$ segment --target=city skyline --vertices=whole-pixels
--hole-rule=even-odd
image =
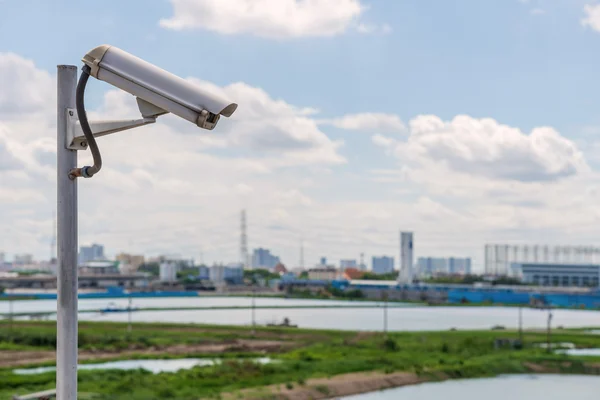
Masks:
[[[300,242],[304,242],[305,266],[314,265],[324,253],[332,260],[397,253],[397,230],[415,231],[417,243],[414,256],[442,257],[452,254],[473,259],[473,271],[483,271],[485,243],[532,243],[593,245],[600,232],[597,209],[600,192],[600,119],[597,115],[600,87],[595,66],[600,64],[600,6],[591,0],[509,0],[502,2],[444,2],[365,0],[324,0],[303,8],[291,1],[292,12],[260,12],[251,16],[222,11],[220,2],[189,0],[153,2],[130,1],[113,8],[86,2],[75,12],[69,2],[33,0],[29,2],[0,2],[0,76],[4,77],[0,94],[0,248],[9,255],[30,253],[38,260],[49,258],[56,205],[55,176],[56,64],[81,65],[81,56],[95,46],[108,42],[235,100],[240,105],[233,118],[221,121],[218,132],[203,132],[168,115],[154,125],[98,140],[106,165],[92,183],[80,182],[80,244],[102,242],[113,256],[122,251],[151,256],[173,252],[207,262],[240,259],[239,209],[247,209],[248,249],[266,245],[288,265],[299,264]],[[133,98],[94,80],[85,99],[91,118],[135,118],[138,114]],[[210,56],[184,50],[197,47],[199,43],[210,43]],[[87,35],[63,42],[72,31],[85,31]],[[231,0],[232,9],[243,9],[248,0]],[[262,0],[258,10],[275,10],[269,0]],[[80,152],[81,163],[90,160],[89,152]],[[90,26],[85,15],[92,15],[99,22]],[[215,20],[201,16],[225,15]]]

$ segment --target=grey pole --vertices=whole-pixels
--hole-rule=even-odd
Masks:
[[[77,298],[78,285],[77,264],[78,232],[77,205],[77,181],[69,179],[69,173],[72,169],[77,167],[77,154],[75,150],[68,150],[66,146],[67,136],[67,108],[75,109],[75,94],[77,83],[77,66],[59,65],[57,72],[58,93],[57,100],[57,247],[58,276],[57,283],[57,366],[56,378],[57,400],[77,400],[77,392],[78,329]]]
[[[519,339],[521,343],[522,345],[523,343],[523,320],[522,315],[523,307],[521,306],[519,306]]]
[[[551,345],[551,328],[552,314],[552,310],[550,306],[548,309],[547,329],[547,350],[549,353],[552,352]]]
[[[132,299],[130,294],[128,302],[128,333],[131,333],[132,329]]]
[[[9,303],[9,336],[12,337],[13,319],[13,300],[14,299],[10,298]]]
[[[255,313],[255,293],[256,289],[254,285],[253,283],[252,290],[252,334],[254,336],[256,332]]]
[[[387,309],[388,307],[388,295],[387,291],[383,293],[384,299],[384,335],[387,339],[388,323]]]

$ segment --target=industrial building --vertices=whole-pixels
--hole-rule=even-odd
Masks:
[[[537,286],[588,287],[599,287],[600,265],[555,264],[541,263],[527,263],[525,264],[513,264],[512,268],[515,275],[520,276],[524,283],[526,283]]]
[[[560,246],[538,245],[519,245],[497,244],[486,244],[484,257],[485,261],[485,274],[495,276],[508,276],[512,275],[516,272],[512,267],[513,264],[543,263],[552,264],[583,265],[600,264],[600,248],[588,246]]]

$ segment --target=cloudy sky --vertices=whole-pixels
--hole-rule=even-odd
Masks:
[[[162,116],[157,124],[99,139],[105,167],[93,179],[80,181],[80,244],[103,243],[109,255],[124,251],[150,255],[177,254],[210,262],[239,260],[239,210],[247,208],[249,247],[270,247],[287,265],[298,265],[300,242],[304,241],[306,265],[325,255],[331,260],[388,254],[398,257],[399,230],[414,230],[416,256],[473,256],[475,267],[482,265],[484,243],[595,244],[600,233],[600,77],[600,1],[583,0],[223,0],[94,1],[0,0],[0,252],[34,254],[37,259],[48,259],[56,204],[56,64],[81,65],[80,58],[90,49],[104,43],[115,45],[239,103],[238,111],[229,119],[223,117],[214,131],[202,131],[172,116]],[[88,83],[87,108],[93,118],[136,118],[135,98],[93,79]],[[91,159],[88,153],[80,152],[80,165]]]

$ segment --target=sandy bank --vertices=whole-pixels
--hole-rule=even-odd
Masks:
[[[303,384],[296,383],[273,385],[260,388],[248,389],[225,394],[221,397],[225,400],[313,400],[336,399],[342,397],[428,382],[452,379],[451,377],[441,373],[437,373],[430,378],[406,372],[398,372],[387,374],[380,372],[365,372],[340,375],[329,378],[310,379]],[[559,363],[542,363],[524,362],[523,366],[531,373],[568,373],[573,366],[571,361],[566,361]],[[600,375],[600,363],[583,363],[583,369],[575,372],[580,374]]]
[[[400,372],[387,374],[375,372],[365,372],[340,375],[329,378],[323,378],[311,379],[302,385],[298,383],[293,383],[291,388],[283,384],[254,389],[248,389],[224,395],[223,399],[227,400],[240,399],[256,400],[261,399],[304,400],[314,400],[334,398],[392,388],[426,382],[426,378],[419,377],[414,373]]]

